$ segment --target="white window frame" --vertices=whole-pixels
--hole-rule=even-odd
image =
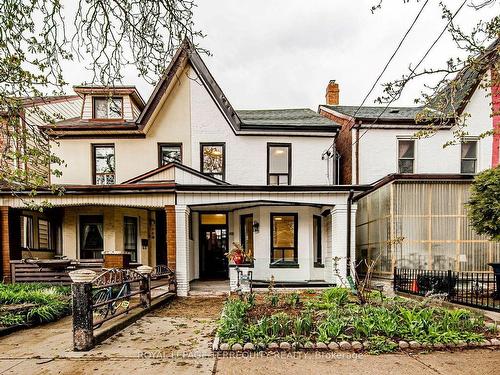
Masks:
[[[418,165],[417,161],[418,151],[416,139],[415,137],[407,135],[408,136],[396,136],[396,173],[400,174],[401,173],[399,169],[399,159],[400,161],[399,152],[399,142],[402,141],[413,141],[414,145],[413,169],[413,170],[412,174],[416,174],[418,169]]]

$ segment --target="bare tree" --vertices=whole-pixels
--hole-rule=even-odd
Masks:
[[[71,22],[66,21],[62,0],[3,0],[0,4],[0,101],[1,148],[0,180],[4,189],[10,189],[14,194],[27,190],[34,194],[42,187],[61,192],[57,187],[49,186],[48,171],[53,175],[60,175],[61,171],[56,167],[64,162],[50,153],[48,139],[25,115],[29,108],[30,113],[48,125],[60,119],[60,115],[42,110],[47,95],[59,95],[63,93],[66,85],[62,66],[64,61],[79,60],[89,62],[86,66],[93,74],[91,83],[111,86],[122,81],[124,69],[129,65],[135,66],[140,77],[153,84],[157,81],[175,52],[185,38],[196,44],[197,39],[203,37],[202,32],[195,29],[193,21],[194,0],[78,0]]]

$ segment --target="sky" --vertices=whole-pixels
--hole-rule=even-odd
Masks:
[[[403,0],[384,0],[382,7],[373,14],[369,9],[379,0],[198,0],[194,20],[197,29],[201,29],[207,36],[198,41],[202,47],[208,49],[212,55],[202,57],[229,100],[236,109],[310,108],[315,109],[325,102],[325,90],[329,80],[335,79],[340,87],[340,105],[359,105],[425,1],[410,0],[405,4]],[[442,19],[438,0],[429,0],[421,16],[380,82],[388,82],[408,72],[408,64],[416,64],[447,23]],[[488,6],[479,11],[465,6],[455,20],[467,30],[481,19],[489,19],[500,12],[500,1]],[[460,53],[449,36],[445,34],[426,59],[424,65],[430,67],[442,66],[447,59]],[[66,70],[66,80],[73,84],[81,84],[89,75],[81,63],[72,63]],[[392,105],[411,105],[423,87],[424,81],[414,82],[406,87],[402,97]],[[144,99],[148,99],[153,87],[140,79],[135,72],[127,70],[123,83],[136,85]],[[383,92],[379,84],[364,105],[373,105],[373,100]],[[458,8],[462,0],[445,1],[452,11]],[[468,0],[478,2],[482,0]]]

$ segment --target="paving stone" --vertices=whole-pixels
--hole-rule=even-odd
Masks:
[[[316,349],[323,350],[329,349],[328,348],[328,347],[326,343],[322,342],[317,342],[316,345]]]
[[[363,349],[363,344],[361,342],[357,341],[353,341],[351,344],[353,350],[358,351]]]
[[[256,350],[255,349],[255,347],[253,343],[245,343],[243,347],[243,350],[250,351]]]
[[[232,345],[232,350],[235,351],[240,351],[244,348],[240,345],[242,344],[236,343]]]
[[[345,341],[341,341],[339,344],[339,345],[342,350],[351,350],[351,344],[349,342]]]
[[[328,348],[331,350],[339,350],[339,344],[335,342],[331,342],[328,344]]]
[[[410,348],[414,349],[418,349],[421,348],[421,344],[419,342],[415,341],[411,341],[408,343]]]
[[[291,347],[290,343],[286,342],[281,342],[279,346],[280,348],[281,349],[286,350],[290,350],[291,348]]]
[[[399,348],[401,349],[405,349],[409,348],[409,346],[408,342],[402,340],[400,341],[399,342]]]
[[[277,343],[273,342],[268,344],[268,349],[272,349],[272,350],[280,348],[279,347],[279,345]]]
[[[464,341],[460,340],[456,345],[457,347],[461,347],[462,348],[467,346],[467,343]]]
[[[489,340],[485,339],[480,343],[480,346],[490,346],[491,344],[491,342]]]

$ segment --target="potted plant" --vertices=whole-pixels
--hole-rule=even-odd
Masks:
[[[250,262],[254,259],[252,257],[239,243],[233,242],[233,247],[229,252],[225,254],[229,260],[230,261],[237,265],[240,265],[246,262]]]

